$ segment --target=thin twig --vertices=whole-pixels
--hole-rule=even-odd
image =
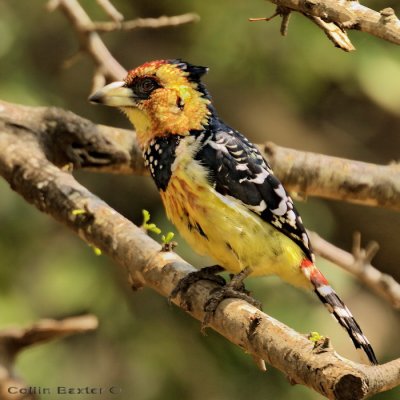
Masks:
[[[157,18],[139,18],[132,20],[124,21],[120,23],[110,22],[112,21],[102,22],[94,22],[84,28],[88,30],[88,31],[109,32],[118,30],[129,31],[140,28],[149,28],[156,29],[166,27],[172,27],[195,22],[199,22],[200,18],[198,14],[190,13],[180,15],[172,16],[161,16]]]
[[[275,11],[274,14],[269,17],[253,18],[249,18],[250,23],[251,22],[255,22],[262,21],[268,22],[278,16],[282,17],[280,32],[282,36],[286,36],[288,31],[288,27],[291,11],[291,10],[285,7],[277,6]]]
[[[170,17],[164,16],[157,18],[153,18],[137,19],[129,21],[115,20],[117,16],[114,12],[107,8],[111,3],[107,0],[102,5],[108,9],[108,14],[115,14],[113,21],[99,22],[93,22],[77,0],[51,0],[47,5],[48,10],[52,11],[58,8],[64,13],[79,36],[80,44],[81,48],[78,52],[84,51],[92,58],[96,66],[96,71],[100,68],[107,80],[121,80],[126,76],[127,72],[111,54],[97,32],[107,32],[117,30],[132,30],[138,28],[158,28],[170,26],[176,26],[198,21],[200,17],[196,14],[190,13]]]
[[[27,388],[27,386],[14,372],[14,366],[17,355],[27,347],[62,338],[73,334],[84,333],[96,329],[98,325],[98,321],[96,317],[88,314],[59,320],[49,319],[40,320],[31,326],[26,328],[8,328],[0,331],[0,398],[3,400],[35,400],[39,398],[33,393],[17,393],[13,390],[11,393],[9,388]]]
[[[356,234],[354,238],[353,247],[353,254],[339,248],[320,237],[317,233],[309,231],[310,239],[316,254],[334,263],[353,275],[396,309],[400,309],[400,284],[393,279],[390,275],[381,272],[371,265],[371,260],[376,253],[378,248],[375,242],[367,246],[367,250],[361,249],[360,235]]]
[[[94,61],[97,67],[101,67],[108,80],[121,80],[126,76],[127,72],[111,54],[99,36],[96,32],[88,32],[86,27],[91,25],[92,22],[88,15],[77,0],[58,0],[55,4],[52,0],[48,5],[48,9],[52,11],[57,7],[66,15],[75,31],[76,31],[79,37],[81,48],[85,50],[91,57]]]
[[[106,78],[102,68],[97,68],[93,76],[92,87],[91,93],[92,91],[92,93],[98,90],[106,84]]]
[[[93,315],[88,314],[86,315],[71,317],[60,320],[50,319],[43,319],[35,323],[31,326],[27,328],[11,328],[0,330],[0,342],[6,342],[9,344],[8,349],[12,348],[15,353],[21,351],[23,348],[41,343],[57,339],[74,334],[82,333],[97,329],[98,325],[97,317]]]

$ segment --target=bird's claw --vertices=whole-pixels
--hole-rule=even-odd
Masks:
[[[236,287],[230,283],[220,288],[217,288],[212,291],[209,298],[204,306],[205,316],[202,322],[201,331],[204,335],[206,329],[214,315],[219,305],[224,299],[231,298],[240,299],[245,301],[249,303],[257,308],[261,310],[263,305],[258,301],[250,296],[250,292],[245,289],[241,281],[240,286]]]
[[[190,303],[188,300],[186,295],[191,286],[195,283],[201,280],[206,280],[214,282],[222,286],[226,284],[225,278],[216,274],[225,270],[220,265],[212,265],[214,266],[205,267],[197,271],[192,272],[179,281],[175,288],[172,291],[168,298],[169,302],[180,294],[182,302],[187,310],[191,309]]]

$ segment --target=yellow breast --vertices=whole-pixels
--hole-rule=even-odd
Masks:
[[[209,255],[228,271],[236,274],[246,267],[250,267],[253,276],[274,274],[278,275],[283,279],[297,286],[309,286],[309,282],[304,277],[299,268],[304,255],[302,251],[293,241],[236,200],[218,193],[209,183],[207,177],[207,171],[191,156],[197,144],[192,138],[185,138],[177,150],[177,157],[173,165],[171,178],[165,192],[160,193],[168,216],[191,247],[201,254]]]

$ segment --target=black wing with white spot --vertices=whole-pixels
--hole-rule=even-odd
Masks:
[[[143,154],[145,162],[145,166],[148,168],[159,190],[165,191],[168,185],[172,172],[171,167],[176,157],[176,149],[179,144],[181,137],[177,135],[170,135],[168,136],[157,137],[152,141],[150,142],[146,150]]]
[[[238,132],[230,129],[221,123],[211,132],[204,133],[203,143],[195,158],[201,162],[209,171],[209,179],[219,193],[235,198],[245,205],[248,209],[259,215],[265,221],[271,224],[299,245],[309,259],[313,261],[313,255],[308,236],[292,200],[255,145]]]

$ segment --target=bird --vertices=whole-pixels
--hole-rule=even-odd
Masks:
[[[312,246],[302,220],[291,198],[267,161],[256,146],[240,132],[226,124],[218,115],[208,90],[202,80],[209,68],[176,59],[149,61],[129,71],[124,80],[111,83],[96,91],[89,98],[90,102],[119,108],[126,115],[135,128],[137,140],[144,157],[144,161],[159,191],[167,216],[192,248],[201,254],[210,256],[218,262],[217,268],[212,272],[224,270],[232,274],[230,289],[236,289],[247,276],[259,276],[276,275],[293,286],[313,291],[331,314],[347,332],[356,348],[363,350],[371,364],[378,364],[373,348],[349,310],[316,266]]]

